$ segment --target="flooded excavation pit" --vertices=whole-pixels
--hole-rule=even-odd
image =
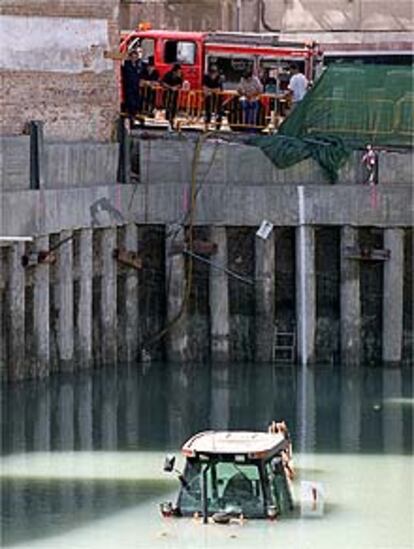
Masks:
[[[303,548],[396,547],[412,547],[413,484],[412,433],[413,429],[412,374],[409,369],[388,370],[368,368],[353,370],[317,367],[304,371],[261,364],[260,373],[254,364],[215,366],[198,365],[174,366],[153,363],[142,370],[118,367],[72,377],[56,376],[46,381],[3,386],[2,403],[2,453],[0,467],[2,494],[2,544],[7,547],[60,548],[214,548],[288,545]],[[183,473],[185,464],[179,448],[195,434],[204,431],[263,431],[273,418],[285,418],[292,438],[295,475],[292,487],[294,510],[273,520],[248,518],[223,524],[202,524],[202,515],[167,518],[160,516],[159,504],[164,501],[175,501],[181,482],[163,470],[165,454],[176,456],[174,468]],[[323,499],[323,513],[303,513],[304,481],[318,488]],[[218,492],[223,488],[218,478],[229,473],[216,467]],[[245,470],[248,464],[235,463],[236,468]],[[256,496],[260,497],[259,471]],[[207,476],[207,495],[212,479]]]

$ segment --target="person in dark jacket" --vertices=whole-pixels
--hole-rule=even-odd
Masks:
[[[122,68],[122,72],[125,100],[125,109],[129,117],[132,126],[135,120],[135,118],[139,110],[140,99],[139,94],[139,88],[142,69],[142,63],[136,50],[134,50],[130,53],[129,58],[125,62]]]
[[[208,130],[213,113],[215,116],[216,128],[220,129],[222,117],[222,98],[221,93],[223,89],[223,82],[217,66],[213,64],[209,68],[208,72],[204,76],[203,80],[204,102],[205,115],[204,119],[205,123],[205,129]]]
[[[156,93],[155,89],[158,84],[160,78],[159,71],[155,68],[154,57],[150,56],[146,65],[145,65],[141,74],[141,104],[142,111],[152,116],[154,113],[156,98]]]
[[[165,90],[165,98],[166,118],[170,125],[170,129],[173,129],[174,123],[174,119],[176,114],[178,103],[178,97],[179,91],[182,87],[183,83],[182,73],[180,64],[175,64],[170,71],[165,74],[162,80],[162,84]]]

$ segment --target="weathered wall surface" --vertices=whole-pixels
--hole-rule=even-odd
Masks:
[[[119,155],[119,145],[115,143],[47,143],[45,147],[45,188],[50,189],[90,186],[115,183],[116,179]]]
[[[55,190],[2,192],[0,234],[15,235],[34,235],[54,233],[60,230],[94,226],[105,227],[118,223],[133,221],[137,223],[164,224],[180,220],[185,213],[189,190],[189,186],[184,184],[165,183],[147,187],[140,185],[117,185]],[[378,206],[373,208],[369,188],[359,187],[310,185],[305,187],[306,223],[314,225],[340,225],[408,227],[412,222],[412,187],[391,188],[378,188]],[[256,227],[266,218],[276,225],[298,225],[298,195],[296,186],[254,185],[239,186],[214,184],[204,186],[197,201],[196,224],[205,225],[215,224],[233,226],[249,226]]]
[[[9,190],[28,189],[30,184],[30,140],[29,136],[16,136],[9,138],[0,135],[0,192],[4,190]]]
[[[313,160],[306,160],[286,169],[277,169],[267,157],[257,148],[238,143],[226,143],[221,141],[204,143],[201,152],[197,169],[198,177],[210,183],[239,185],[270,184],[292,185],[303,184],[329,184],[320,166]],[[155,142],[144,140],[134,142],[134,154],[139,155],[143,182],[154,184],[174,181],[183,183],[190,182],[194,152],[194,142],[184,139],[168,142],[168,147],[162,147],[162,163],[159,158],[160,145]],[[401,152],[378,151],[379,179],[381,185],[411,185],[413,174],[413,165],[414,155],[412,151]],[[354,185],[362,183],[366,177],[361,161],[362,152],[355,151],[339,173],[338,184]]]
[[[43,120],[45,124],[45,136],[68,140],[90,139],[96,141],[109,141],[113,134],[113,122],[116,117],[119,101],[116,68],[114,62],[103,58],[104,50],[116,47],[118,40],[118,0],[89,1],[71,0],[56,3],[50,0],[3,0],[0,21],[0,34],[2,38],[2,46],[0,56],[0,75],[3,99],[2,126],[1,134],[6,135],[22,134],[29,120]]]
[[[116,182],[119,154],[119,145],[115,143],[69,142],[46,142],[44,146],[44,171],[45,181],[44,185],[46,189],[53,189],[105,185],[110,185]],[[0,192],[5,191],[28,190],[30,186],[30,136],[3,137],[0,140]]]
[[[410,0],[399,0],[395,2],[389,2],[385,0],[333,0],[329,2],[322,2],[318,0],[290,0],[286,2],[275,2],[271,0],[262,0],[265,16],[265,21],[271,28],[280,29],[286,32],[291,31],[298,31],[302,32],[322,30],[326,31],[337,30],[371,30],[399,31],[412,29],[412,4]]]
[[[177,234],[169,226],[133,224],[59,232],[36,239],[34,243],[16,243],[0,248],[0,312],[3,316],[0,332],[0,378],[11,380],[46,376],[53,372],[100,366],[140,358],[142,350],[154,360],[162,358],[192,364],[201,360],[220,362],[269,362],[275,359],[293,361],[300,355],[301,307],[294,307],[306,297],[307,304],[309,359],[347,366],[368,363],[377,366],[383,361],[390,364],[409,363],[412,356],[412,309],[410,300],[412,284],[412,230],[325,226],[307,227],[306,284],[309,292],[303,293],[295,278],[303,267],[295,258],[301,243],[300,229],[278,226],[265,242],[255,236],[255,227],[214,226],[195,228],[195,238],[203,240],[209,238],[217,247],[209,265],[196,260],[191,280],[186,273],[184,256],[170,246],[177,245]],[[386,246],[391,254],[384,263],[357,261],[347,251],[350,232],[360,245]],[[156,338],[166,321],[186,302],[181,324],[170,332],[168,340]],[[142,262],[138,269],[116,260],[115,250],[125,246],[129,252],[137,252]],[[273,329],[276,325],[284,334],[297,332],[297,344],[280,341],[279,355],[273,354]],[[36,262],[36,252],[46,251],[55,248],[52,263]],[[238,278],[211,267],[215,265],[228,267]],[[35,257],[26,268],[21,261],[25,253]],[[340,335],[351,330],[355,336],[346,342]],[[183,299],[186,283],[191,284],[189,298]],[[352,302],[352,307],[344,307],[344,301]]]
[[[306,160],[286,169],[277,169],[259,149],[238,143],[231,143],[207,141],[202,148],[197,168],[197,178],[207,184],[244,185],[314,185],[329,184],[320,166],[314,160]],[[112,184],[116,181],[119,146],[115,143],[69,142],[45,140],[45,188],[52,189],[93,185]],[[139,173],[143,184],[178,183],[184,184],[190,182],[194,152],[194,140],[180,139],[168,139],[166,147],[164,140],[142,140],[134,138],[131,149],[132,170]],[[0,137],[0,171],[1,177],[0,190],[23,190],[30,188],[30,136]],[[380,185],[393,186],[410,186],[412,182],[414,154],[410,151],[378,151]],[[355,151],[340,172],[337,185],[360,185],[366,177],[361,161],[361,152]],[[162,150],[162,161],[160,161],[160,150]]]
[[[28,179],[24,186],[22,177],[27,177],[25,161],[19,166],[16,149],[10,148],[11,160],[3,159],[3,174],[14,170],[13,180],[16,186],[6,185],[1,195],[0,234],[17,235],[49,234],[60,230],[91,226],[105,226],[132,221],[137,223],[162,224],[175,222],[181,218],[188,204],[192,165],[195,143],[181,138],[139,142],[140,183],[133,185],[115,185],[118,150],[117,145],[101,145],[45,143],[45,188],[39,191],[29,190]],[[298,185],[305,185],[307,222],[314,225],[410,226],[412,219],[412,153],[381,152],[379,185],[375,188],[376,198],[374,203],[371,189],[363,183],[359,154],[355,155],[343,169],[337,185],[327,183],[317,164],[308,160],[286,170],[277,170],[259,149],[245,145],[220,142],[203,144],[197,169],[197,181],[200,188],[197,201],[196,223],[208,225],[214,223],[239,226],[258,226],[264,217],[277,225],[296,225],[298,221]],[[28,143],[19,138],[18,142],[24,152],[22,159],[28,158]],[[161,163],[159,155],[161,149],[164,157]]]
[[[191,0],[153,0],[137,4],[121,3],[121,26],[125,29],[132,29],[141,21],[150,21],[154,28],[163,28],[187,30],[269,31],[287,33],[307,33],[307,39],[311,38],[308,33],[326,33],[327,41],[339,41],[348,40],[347,33],[342,37],[341,33],[328,37],[332,31],[363,32],[359,38],[365,39],[364,31],[368,31],[367,41],[375,41],[368,35],[373,31],[385,31],[393,42],[403,31],[407,34],[405,40],[409,41],[408,32],[413,29],[412,12],[412,4],[410,0],[400,0],[396,3],[385,0],[334,0],[330,2],[322,2],[318,0],[287,0],[283,1],[267,0],[244,0],[240,3],[236,0],[202,0],[198,2]],[[238,3],[240,7],[238,16]]]
[[[131,29],[136,27],[139,22],[151,22],[153,28],[166,29],[193,30],[203,30],[232,29],[235,24],[235,8],[233,0],[165,0],[148,1],[139,3],[121,2],[120,11],[120,25],[122,29]]]

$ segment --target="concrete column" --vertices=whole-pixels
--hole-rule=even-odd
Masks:
[[[399,228],[384,229],[384,248],[390,250],[390,259],[384,262],[383,306],[383,318],[382,357],[384,362],[397,364],[401,361],[402,353],[403,325],[403,284],[404,262],[404,230]]]
[[[173,323],[167,337],[167,350],[168,360],[174,362],[179,362],[186,359],[188,343],[187,324],[187,317],[186,310],[183,310],[183,306],[186,288],[185,257],[180,251],[184,243],[184,231],[183,227],[177,226],[167,227],[166,248],[166,258],[165,262],[166,270],[167,303],[167,320],[168,324]]]
[[[229,298],[228,275],[220,270],[210,266],[209,289],[210,321],[211,355],[212,362],[225,362],[229,360],[229,336],[230,332],[229,313]],[[212,261],[218,265],[227,268],[228,259],[227,244],[227,236],[225,227],[216,227],[212,226],[210,230],[210,239],[217,244],[217,253],[212,257]]]
[[[100,306],[101,326],[102,360],[104,364],[112,364],[116,363],[117,355],[117,267],[116,262],[113,257],[113,252],[117,245],[117,240],[116,227],[103,229],[100,245],[101,264],[102,268],[101,285],[101,302]]]
[[[138,275],[138,271],[131,267],[127,267],[125,287],[125,297],[124,310],[122,315],[125,322],[124,328],[125,336],[125,357],[128,363],[137,360],[139,344],[139,313],[138,286],[139,280]],[[138,252],[138,229],[135,223],[128,224],[125,230],[124,243],[125,248],[129,251]]]
[[[50,295],[49,290],[50,278],[49,274],[50,270],[48,263],[39,263],[34,268],[34,331],[33,335],[34,347],[34,360],[32,374],[35,377],[43,377],[49,374],[50,352]],[[39,251],[49,251],[49,237],[45,236],[36,238],[36,250]]]
[[[296,228],[296,310],[297,340],[298,358],[301,363],[309,363],[314,360],[315,344],[316,314],[316,284],[315,261],[315,231],[313,227],[302,225]]]
[[[340,277],[340,322],[341,344],[341,360],[344,365],[350,366],[359,364],[360,359],[361,337],[361,313],[360,290],[360,264],[358,260],[348,258],[349,252],[347,248],[358,248],[358,229],[350,226],[345,226],[341,228]]]
[[[256,236],[255,243],[255,351],[255,360],[258,362],[269,362],[272,360],[274,323],[275,281],[275,244],[274,233],[273,230],[266,240]]]
[[[74,338],[74,308],[73,263],[73,247],[72,232],[65,230],[60,233],[60,241],[70,239],[58,248],[57,268],[58,300],[58,344],[60,368],[63,370],[73,370]]]
[[[92,292],[93,270],[93,256],[92,233],[92,229],[81,229],[79,239],[79,299],[76,322],[77,328],[77,341],[76,345],[78,354],[78,360],[81,368],[89,368],[92,364]]]
[[[8,277],[9,279],[7,301],[8,304],[7,313],[9,320],[8,338],[8,355],[5,359],[9,369],[7,377],[11,380],[16,380],[25,378],[25,276],[25,271],[22,265],[22,257],[25,252],[25,244],[20,242],[12,245],[9,250],[9,272]]]

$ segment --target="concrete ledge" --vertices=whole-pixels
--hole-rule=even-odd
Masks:
[[[86,188],[34,191],[2,192],[0,234],[15,235],[37,235],[48,234],[62,230],[89,227],[103,227],[130,222],[142,224],[167,224],[181,219],[188,199],[189,186],[177,184],[160,184],[147,187],[140,185],[114,185]],[[407,227],[412,225],[412,211],[413,191],[412,186],[400,187],[376,187],[378,206],[373,208],[371,190],[368,186],[331,186],[313,185],[304,188],[306,223],[313,225],[344,225],[390,227]],[[204,186],[198,195],[196,217],[196,225],[258,226],[264,217],[278,226],[287,225],[295,226],[298,222],[298,194],[296,186],[252,185],[224,187],[218,184]]]

